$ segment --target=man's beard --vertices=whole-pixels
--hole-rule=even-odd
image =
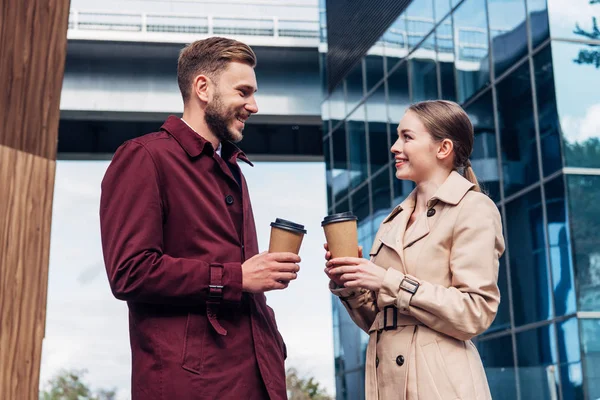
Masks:
[[[225,107],[218,92],[216,94],[212,101],[208,103],[205,109],[205,121],[212,132],[221,142],[224,141],[239,142],[242,138],[238,138],[228,127],[228,125],[237,115],[233,112],[229,112]]]

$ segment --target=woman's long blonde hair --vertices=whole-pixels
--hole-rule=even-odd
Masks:
[[[453,143],[455,156],[454,159],[454,169],[463,171],[463,176],[468,180],[475,185],[475,190],[481,192],[477,178],[471,166],[469,158],[473,150],[474,136],[473,126],[465,111],[457,104],[453,102],[444,100],[433,100],[414,103],[408,109],[417,115],[424,125],[435,141],[441,141],[445,139],[450,139]]]

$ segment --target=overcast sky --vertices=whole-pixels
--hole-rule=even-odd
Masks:
[[[107,161],[59,161],[57,165],[53,212],[46,331],[43,347],[41,374],[41,385],[61,369],[84,369],[88,371],[84,379],[93,388],[118,388],[118,400],[130,399],[130,355],[126,304],[113,298],[108,285],[102,257],[98,213],[101,180],[108,165]],[[315,376],[332,395],[335,390],[334,378],[331,300],[323,270],[324,264],[322,245],[325,239],[319,224],[326,212],[324,163],[256,163],[254,168],[241,164],[249,184],[256,221],[260,250],[267,250],[269,238],[269,223],[279,217],[305,224],[308,231],[301,249],[302,264],[298,279],[285,291],[267,293],[268,301],[275,311],[279,328],[287,344],[288,350],[287,366],[297,367],[300,373]]]

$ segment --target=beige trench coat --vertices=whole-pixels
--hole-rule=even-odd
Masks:
[[[499,258],[505,249],[499,212],[493,201],[484,194],[471,190],[474,186],[457,172],[453,172],[428,202],[428,213],[421,216],[406,230],[407,223],[415,204],[416,195],[414,191],[381,224],[370,252],[371,260],[377,265],[387,269],[381,290],[377,293],[363,289],[335,289],[332,282],[331,289],[342,301],[355,323],[370,335],[366,358],[366,399],[449,400],[491,399],[486,376],[477,350],[470,339],[486,330],[492,322],[497,312],[500,296],[497,285]],[[420,284],[414,295],[399,287],[405,277]],[[412,288],[405,280],[404,287]]]

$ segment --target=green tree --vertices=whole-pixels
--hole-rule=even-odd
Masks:
[[[286,382],[289,400],[334,400],[327,393],[313,377],[307,378],[301,378],[295,368],[289,368],[286,372]]]
[[[580,50],[577,58],[573,61],[578,64],[593,64],[596,68],[600,68],[600,52],[594,49],[598,46],[590,43],[588,46],[593,50],[584,49],[586,50]],[[592,17],[592,30],[585,30],[580,27],[579,23],[576,23],[574,33],[585,38],[589,39],[596,40],[600,39],[600,31],[596,17]],[[600,0],[589,0],[589,4],[593,5],[596,4],[600,4]]]
[[[62,370],[47,382],[44,390],[40,392],[39,400],[114,400],[116,395],[116,391],[101,389],[94,393],[90,389],[82,380],[83,377],[87,371],[83,370]]]

